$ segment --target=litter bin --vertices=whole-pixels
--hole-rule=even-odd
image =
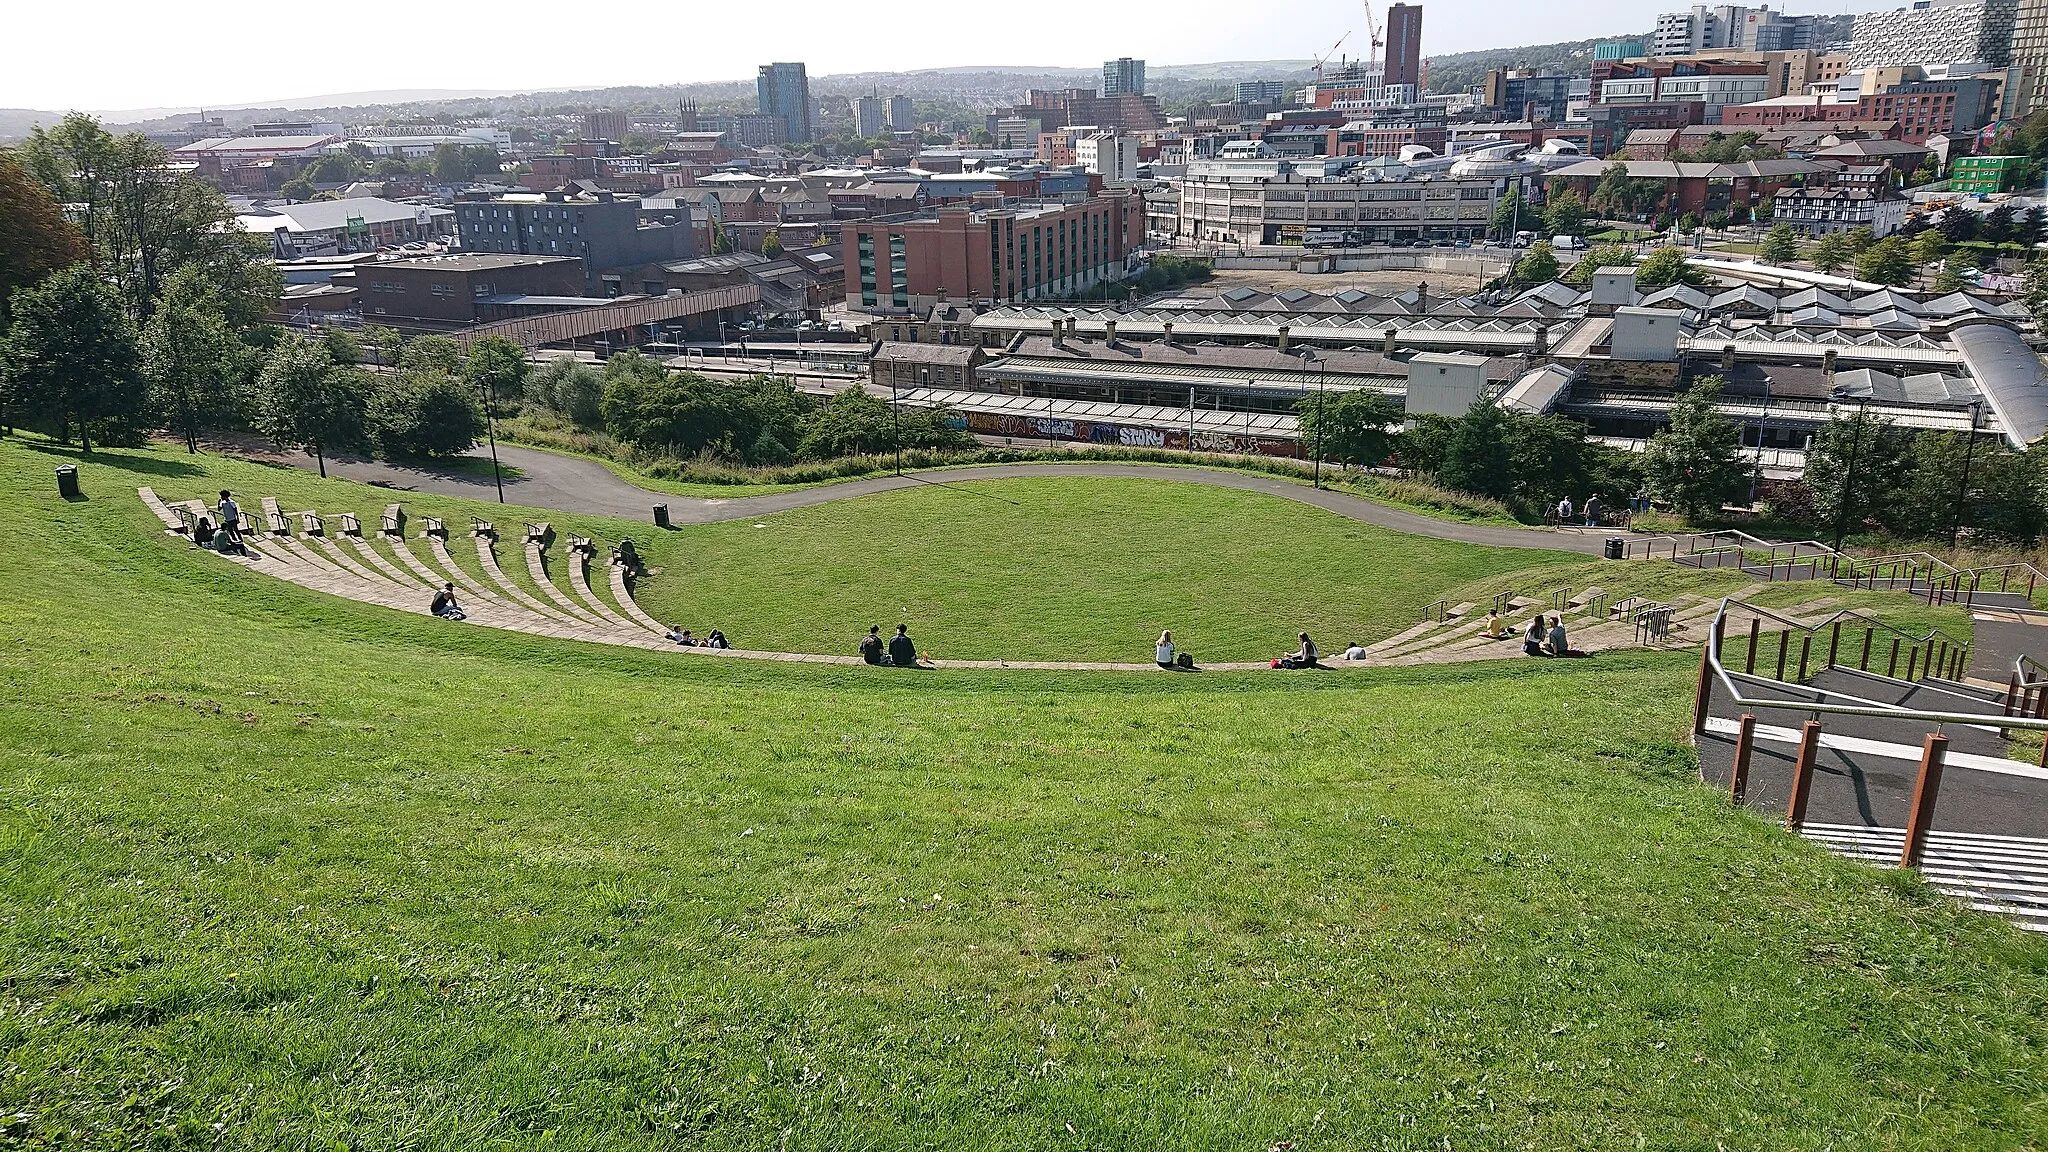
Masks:
[[[81,494],[76,465],[63,465],[56,468],[56,476],[60,496],[67,500],[80,500]]]
[[[667,504],[654,504],[653,509],[653,522],[657,527],[666,528],[670,526],[669,511]]]
[[[1626,543],[1624,539],[1619,537],[1610,537],[1605,540],[1604,557],[1609,560],[1621,560],[1625,558]]]

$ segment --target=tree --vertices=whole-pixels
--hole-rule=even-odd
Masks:
[[[1795,234],[1790,225],[1781,223],[1771,227],[1760,248],[1759,257],[1763,262],[1781,266],[1791,265],[1798,257],[1798,246]]]
[[[1489,222],[1491,231],[1505,238],[1511,237],[1518,221],[1533,223],[1537,220],[1537,216],[1524,199],[1518,181],[1509,194],[1497,200]]]
[[[1915,235],[1910,243],[1910,255],[1915,264],[1921,266],[1931,265],[1940,260],[1946,247],[1943,236],[1937,229],[1928,228]]]
[[[583,427],[596,428],[602,425],[600,401],[605,381],[604,374],[594,366],[580,361],[564,358],[549,361],[527,377],[528,396],[544,407]]]
[[[1852,255],[1860,257],[1877,242],[1873,229],[1867,226],[1860,226],[1848,230],[1843,234]]]
[[[1975,270],[1975,265],[1966,253],[1958,252],[1952,254],[1943,261],[1932,285],[1934,292],[1945,294],[1964,290],[1972,284],[1967,274]]]
[[[463,372],[463,348],[450,337],[429,335],[416,337],[405,344],[398,362],[403,369],[413,371],[440,371],[453,377]]]
[[[806,424],[796,451],[799,458],[817,460],[849,455],[878,454],[892,449],[896,443],[891,410],[888,404],[856,386],[844,389],[830,398]]]
[[[372,353],[376,365],[386,367],[398,365],[402,357],[405,343],[403,336],[395,329],[380,325],[365,325],[360,331],[360,343]]]
[[[189,452],[196,452],[198,433],[203,426],[236,421],[242,406],[238,385],[243,381],[246,348],[237,340],[210,289],[194,269],[186,268],[171,275],[157,309],[143,332],[143,365],[150,387],[150,410],[157,422],[181,432]]]
[[[1720,376],[1700,377],[1671,403],[1669,426],[1652,437],[1643,463],[1652,491],[1680,509],[1689,519],[1719,508],[1723,502],[1746,487],[1748,469],[1740,458],[1740,431],[1735,422],[1716,408],[1724,383]]]
[[[1436,477],[1443,485],[1458,491],[1505,500],[1514,494],[1516,484],[1508,437],[1508,416],[1489,398],[1481,396],[1455,425],[1444,447],[1444,459]]]
[[[1906,449],[1905,437],[1889,422],[1860,411],[1854,414],[1833,416],[1815,435],[1807,454],[1805,480],[1813,495],[1817,522],[1823,526],[1860,524],[1879,510],[1889,507],[1902,475]]]
[[[1964,243],[1977,238],[1979,217],[1967,208],[1953,206],[1942,211],[1936,221],[1936,226],[1946,241],[1952,244]]]
[[[312,182],[307,176],[302,175],[279,184],[279,192],[289,201],[303,202],[313,200],[318,194]]]
[[[472,341],[462,368],[462,379],[474,392],[490,396],[493,401],[518,398],[524,394],[528,366],[524,349],[501,336],[485,336]]]
[[[770,231],[764,235],[762,242],[762,254],[771,259],[781,256],[785,250],[776,231]]]
[[[90,253],[82,235],[66,218],[51,194],[6,152],[0,152],[0,323],[8,315],[8,299],[15,288],[36,283],[63,268],[87,258]]]
[[[1910,282],[1915,274],[1915,266],[1906,244],[1896,236],[1890,236],[1871,245],[1856,258],[1857,278],[1874,283],[1900,287]]]
[[[347,183],[358,179],[366,172],[362,161],[350,151],[325,154],[307,168],[303,174],[311,183],[319,184]]]
[[[640,353],[624,353],[609,360],[600,406],[605,428],[613,438],[647,449],[681,457],[693,456],[718,443],[731,442],[736,423],[716,384],[696,374],[673,372]]]
[[[1518,284],[1540,284],[1558,278],[1559,264],[1549,242],[1537,241],[1514,266],[1513,277]]]
[[[2015,226],[2013,240],[2030,247],[2048,238],[2048,208],[2036,205],[2027,209]]]
[[[10,402],[31,417],[52,422],[64,441],[75,426],[83,450],[89,454],[95,430],[122,435],[137,432],[145,407],[148,387],[142,372],[138,335],[117,293],[81,262],[14,293],[11,325],[0,364],[7,379]]]
[[[1550,197],[1544,213],[1545,228],[1552,235],[1579,235],[1584,231],[1587,209],[1585,202],[1574,193],[1567,192]]]
[[[1699,285],[1707,283],[1707,277],[1689,264],[1682,248],[1666,245],[1658,248],[1642,261],[1637,270],[1637,283],[1639,287],[1648,288],[1662,287],[1680,283]]]
[[[460,454],[475,445],[485,431],[485,417],[472,386],[438,369],[407,370],[374,390],[367,407],[368,424],[379,449],[387,456],[397,458],[445,457]]]
[[[323,343],[290,335],[274,345],[257,378],[257,427],[278,446],[303,448],[313,454],[324,477],[326,452],[360,450],[368,445],[367,388],[361,371],[334,365]]]
[[[1349,390],[1336,393],[1303,397],[1296,406],[1300,421],[1300,442],[1305,446],[1319,445],[1323,459],[1375,467],[1392,452],[1395,432],[1404,421],[1401,405],[1383,394],[1368,390]]]
[[[1809,250],[1808,259],[1815,269],[1825,274],[1834,274],[1849,264],[1853,256],[1847,240],[1841,232],[1829,232],[1821,237]]]
[[[2008,204],[1999,204],[1984,215],[1979,225],[1979,234],[1982,239],[1995,243],[2003,243],[2012,239],[2016,222],[2014,209]]]

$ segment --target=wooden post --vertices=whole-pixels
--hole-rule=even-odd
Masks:
[[[1809,633],[1802,638],[1802,648],[1795,680],[1801,681],[1805,679],[1813,636]]]
[[[1796,831],[1803,825],[1816,763],[1821,726],[1821,722],[1817,719],[1806,721],[1803,726],[1787,813],[1786,828]]]
[[[1739,719],[1731,780],[1731,797],[1734,804],[1741,805],[1745,799],[1754,740],[1755,716],[1745,712]]]
[[[1941,641],[1938,659],[1930,661],[1930,669],[1940,669],[1932,675],[1945,675],[1948,668],[1948,652],[1949,646],[1946,641]]]
[[[2003,704],[2003,715],[2009,717],[2013,715],[2014,708],[2020,691],[2020,674],[2016,671],[2011,673]]]
[[[1920,653],[1920,646],[1916,644],[1909,652],[1909,662],[1905,678],[1909,682],[1914,681]]]
[[[1874,631],[1874,627],[1866,627],[1861,649],[1861,656],[1859,662],[1859,670],[1867,672],[1869,669],[1869,660]]]
[[[1753,676],[1759,639],[1760,623],[1760,617],[1753,617],[1751,624],[1748,640],[1747,655],[1745,661],[1745,673]]]
[[[1777,655],[1775,679],[1783,682],[1789,646],[1789,638],[1790,628],[1781,629],[1780,640]]]
[[[1890,678],[1896,678],[1896,662],[1899,652],[1900,640],[1896,638],[1892,641],[1886,676]]]
[[[1911,800],[1900,862],[1902,868],[1918,867],[1923,857],[1938,795],[1948,739],[1944,734],[1929,732],[1925,739],[1919,770]]]
[[[1711,699],[1712,655],[1708,648],[1703,647],[1696,689],[1693,723],[1693,733],[1697,736],[1705,733]]]
[[[1832,625],[1826,663],[1826,667],[1831,669],[1835,666],[1841,628],[1841,624],[1838,620]]]

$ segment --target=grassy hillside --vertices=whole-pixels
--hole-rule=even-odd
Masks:
[[[85,465],[87,501],[58,502],[48,469],[65,458],[0,440],[0,628],[0,1136],[23,1147],[1096,1148],[2021,1148],[2048,1141],[2048,943],[1934,899],[1919,883],[1831,858],[1701,789],[1682,736],[1690,660],[1680,655],[1318,676],[877,675],[866,669],[740,666],[492,633],[326,598],[168,544],[131,496],[135,482],[202,487],[240,467],[156,453],[108,454]]]
[[[751,520],[657,530],[649,524],[547,514],[556,527],[612,542],[630,534],[651,570],[636,596],[658,618],[701,633],[719,627],[743,648],[847,653],[870,624],[909,623],[923,648],[944,658],[1147,660],[1160,629],[1172,628],[1186,649],[1209,661],[1255,659],[1290,650],[1304,628],[1329,648],[1388,636],[1419,619],[1422,607],[1446,587],[1567,555],[1535,550],[1480,548],[1407,536],[1350,521],[1280,498],[1168,481],[1053,478],[926,486]],[[520,517],[542,515],[485,503],[383,491],[244,460],[162,457],[193,474],[167,476],[154,485],[166,499],[205,497],[231,486],[253,511],[260,495],[277,495],[288,509],[355,510],[366,518],[394,499],[412,514],[439,513],[457,530],[475,513],[516,534]]]

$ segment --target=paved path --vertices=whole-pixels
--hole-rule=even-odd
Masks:
[[[1135,478],[1197,483],[1276,496],[1321,508],[1349,519],[1415,535],[1485,546],[1550,549],[1598,556],[1607,533],[1468,525],[1401,511],[1345,492],[1315,489],[1275,477],[1212,468],[1090,462],[1056,462],[959,467],[833,483],[780,494],[717,499],[687,497],[639,488],[593,460],[500,444],[499,458],[522,474],[505,482],[506,502],[533,508],[643,520],[650,519],[652,504],[667,503],[673,524],[696,524],[748,518],[877,493],[969,481],[1056,476]],[[329,474],[393,489],[492,501],[497,494],[489,472],[446,470],[373,461],[328,461]],[[315,466],[311,457],[297,454],[274,458],[309,470]],[[487,451],[469,454],[488,460]]]

